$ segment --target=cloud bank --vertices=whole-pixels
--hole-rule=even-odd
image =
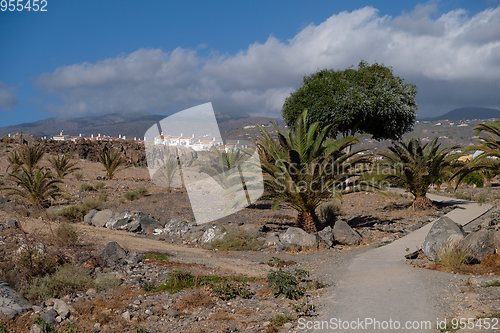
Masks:
[[[18,100],[16,96],[15,95],[15,89],[11,87],[4,83],[0,82],[0,111],[9,111],[13,110],[16,105],[18,104]]]
[[[435,115],[462,106],[497,107],[500,101],[500,7],[487,9],[471,17],[463,10],[454,10],[434,19],[435,5],[419,5],[411,12],[395,17],[381,16],[375,8],[367,7],[334,15],[318,25],[310,24],[290,40],[280,41],[271,35],[266,42],[249,45],[247,49],[231,55],[214,54],[209,57],[202,57],[194,50],[178,48],[169,53],[159,49],[141,49],[129,54],[92,63],[75,64],[56,68],[54,72],[41,74],[36,81],[38,89],[47,94],[54,95],[61,100],[61,105],[46,105],[51,112],[65,115],[96,114],[150,110],[178,110],[211,101],[216,111],[279,116],[284,99],[301,84],[302,77],[324,68],[343,69],[356,64],[362,59],[372,63],[376,61],[393,67],[395,74],[418,85],[417,100],[420,106],[419,116]]]

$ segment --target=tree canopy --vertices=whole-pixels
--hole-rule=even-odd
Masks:
[[[330,137],[353,135],[357,133],[370,133],[374,139],[381,140],[388,139],[399,140],[404,133],[411,131],[415,121],[417,105],[415,98],[417,87],[413,84],[404,83],[403,79],[393,75],[393,69],[382,64],[375,63],[369,66],[367,62],[361,61],[357,69],[351,68],[343,70],[321,70],[309,76],[304,77],[302,86],[294,92],[286,99],[282,109],[282,114],[287,125],[292,126],[304,109],[308,109],[308,123],[311,124],[317,121],[323,126],[331,125],[329,133]]]

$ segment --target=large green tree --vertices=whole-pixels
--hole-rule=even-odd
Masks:
[[[311,124],[317,121],[323,126],[331,125],[328,135],[332,137],[352,135],[359,133],[370,133],[374,139],[381,140],[388,139],[399,140],[404,133],[411,131],[416,117],[416,110],[418,106],[415,100],[417,89],[414,84],[404,83],[403,79],[393,75],[393,69],[377,63],[370,65],[362,60],[356,69],[352,67],[344,70],[321,70],[309,76],[304,77],[302,86],[286,99],[282,109],[282,114],[288,126],[294,126],[296,120],[305,108],[309,110],[308,123]]]

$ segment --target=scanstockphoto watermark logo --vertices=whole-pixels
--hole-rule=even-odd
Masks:
[[[234,213],[248,206],[260,198],[264,191],[264,185],[261,166],[258,151],[252,142],[240,140],[226,141],[222,139],[213,108],[210,102],[174,114],[165,118],[147,130],[144,137],[148,169],[153,183],[168,189],[186,187],[189,199],[197,224],[210,222]]]

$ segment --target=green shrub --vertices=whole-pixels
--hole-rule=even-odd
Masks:
[[[129,192],[128,192],[124,194],[125,199],[129,201],[133,201],[139,199],[141,196],[138,191],[134,190]]]
[[[77,180],[80,181],[84,178],[84,176],[82,172],[75,172],[74,175]]]
[[[106,183],[102,181],[98,181],[96,182],[95,182],[93,186],[95,188],[93,189],[99,190],[104,188],[106,184],[104,184]]]
[[[173,293],[178,292],[185,289],[193,288],[199,284],[199,278],[195,276],[189,272],[185,272],[178,270],[173,270],[171,273],[169,278],[165,284],[158,287],[154,291],[161,291],[165,290]]]
[[[213,292],[220,298],[225,301],[229,300],[237,296],[246,299],[251,298],[252,294],[247,288],[248,286],[246,283],[236,284],[230,282],[226,280],[221,283],[221,284],[214,287]]]
[[[472,198],[471,194],[463,192],[456,192],[455,195],[456,198],[464,200],[471,200]]]
[[[82,183],[81,183],[79,187],[80,187],[80,190],[85,191],[93,191],[94,189],[93,185],[92,185],[88,183],[84,182]]]
[[[489,287],[500,287],[500,281],[496,280],[496,281],[482,285],[482,287],[486,288]]]
[[[106,273],[98,273],[94,281],[95,287],[96,288],[98,292],[118,287],[121,283],[121,280],[117,277],[115,272],[110,272]]]
[[[47,333],[59,333],[56,329],[52,329],[49,324],[40,317],[39,316],[35,318],[34,323],[34,324],[38,325]]]
[[[260,240],[246,232],[242,230],[236,231],[230,231],[223,237],[219,239],[215,239],[210,242],[207,246],[211,249],[216,249],[224,251],[242,251],[255,250],[264,244],[264,240]]]
[[[66,207],[57,212],[57,216],[63,219],[64,220],[71,222],[77,222],[82,221],[84,217],[90,210],[87,206],[83,205],[72,205],[67,207]]]
[[[279,327],[285,324],[286,323],[293,321],[293,319],[291,316],[287,315],[276,315],[275,318],[272,319],[272,324],[275,326]]]
[[[53,297],[55,298],[59,298],[77,291],[83,291],[95,286],[94,283],[89,274],[86,268],[70,265],[70,264],[59,267],[53,275],[47,275],[43,277],[35,279],[32,285],[25,291],[24,296],[30,300],[46,300]]]
[[[108,194],[109,195],[107,191],[105,190],[100,190],[98,196],[98,200],[102,202],[106,202],[108,198]]]
[[[133,332],[136,333],[148,333],[148,331],[146,329],[142,328],[138,328]]]
[[[142,186],[138,188],[137,191],[141,196],[143,196],[147,194],[148,192],[147,188],[144,186]]]
[[[94,198],[86,198],[82,200],[83,205],[86,207],[85,211],[89,211],[93,209],[102,210],[103,206],[103,202],[101,200]]]
[[[307,300],[306,302],[298,303],[290,303],[290,307],[300,316],[310,316],[315,310],[315,305],[310,303]]]
[[[145,259],[152,260],[160,260],[167,261],[169,260],[169,256],[167,254],[156,252],[151,251],[141,256],[142,261],[143,260]]]
[[[484,177],[478,172],[472,172],[468,174],[463,178],[463,182],[470,186],[472,185],[476,185],[476,187],[481,188],[484,186]]]
[[[271,272],[267,275],[268,281],[268,286],[272,288],[272,292],[275,297],[285,297],[289,299],[294,300],[299,299],[305,293],[305,288],[301,287],[296,277],[289,272],[278,269],[280,270]]]
[[[63,222],[56,228],[55,233],[55,243],[60,246],[66,247],[73,246],[77,243],[78,239],[78,234],[76,230],[73,226],[66,222]]]

